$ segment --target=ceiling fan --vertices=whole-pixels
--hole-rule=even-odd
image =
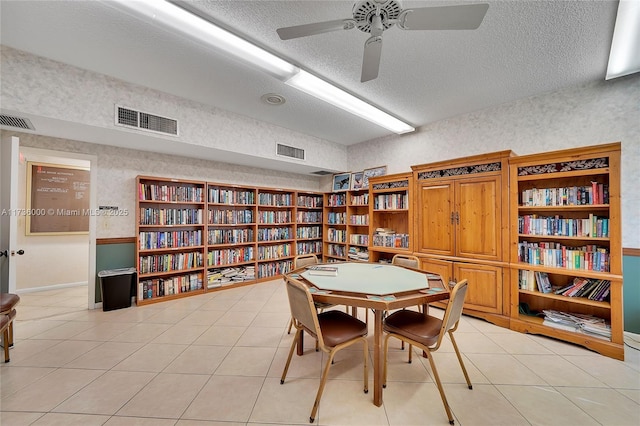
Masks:
[[[372,34],[365,42],[361,79],[361,83],[377,78],[379,70],[382,47],[382,36],[383,32],[394,25],[403,30],[473,30],[479,27],[489,6],[487,3],[416,8],[403,10],[397,0],[359,0],[354,4],[352,13],[353,18],[341,19],[287,27],[277,29],[277,33],[282,40],[287,40],[341,30],[349,30],[356,27],[363,32]]]

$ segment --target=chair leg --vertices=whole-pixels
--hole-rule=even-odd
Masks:
[[[327,360],[323,373],[321,380],[314,403],[310,416],[310,422],[313,423],[318,409],[320,400],[325,386],[329,371],[331,365],[336,351],[331,351]]]
[[[442,401],[450,423],[452,426],[454,423],[454,419],[451,412],[448,402],[445,395],[443,387],[441,382],[434,362],[432,353],[429,351],[425,351],[429,360],[430,365],[441,397]]]
[[[14,345],[14,338],[13,325],[13,321],[10,322],[8,330],[9,330],[9,347],[13,347]]]
[[[367,362],[368,356],[368,344],[365,336],[362,339],[363,343],[364,359],[364,394],[368,393],[368,360]]]
[[[473,389],[472,385],[465,366],[457,345],[457,344],[452,332],[449,332],[449,335],[456,354],[460,365],[467,383],[469,389]]]
[[[287,334],[290,334],[291,332],[291,330],[293,326],[293,319],[290,319],[290,321],[288,327]]]
[[[8,327],[4,330],[3,334],[3,338],[4,356],[4,362],[7,363],[10,361],[9,348],[9,344],[10,340],[9,335],[9,327]]]
[[[287,361],[286,363],[282,374],[280,383],[283,384],[284,382],[292,359],[293,353],[299,340],[301,330],[297,329],[289,352]]]
[[[386,389],[387,375],[388,353],[388,343],[390,336],[392,335],[388,334],[385,337],[384,343],[384,347],[383,368],[383,374],[382,387]]]

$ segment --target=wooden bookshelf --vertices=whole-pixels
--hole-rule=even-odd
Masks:
[[[622,254],[620,212],[620,143],[603,145],[510,158],[510,187],[511,215],[510,220],[511,328],[518,331],[545,335],[578,344],[605,355],[619,359],[624,358],[622,290]],[[603,319],[610,327],[610,337],[563,330],[548,325],[539,317],[530,316],[519,312],[520,304],[526,304],[530,311],[550,310],[593,316]],[[609,295],[603,300],[592,300],[587,297],[570,297],[553,293],[544,293],[535,287],[527,287],[527,278],[536,273],[544,274],[554,289],[566,286],[578,279],[609,281]]]
[[[348,252],[347,241],[347,191],[339,192],[325,193],[323,207],[323,262],[342,261],[346,261]]]
[[[319,192],[297,192],[296,199],[296,255],[310,254],[314,254],[322,259],[323,243],[322,238],[323,222],[322,224],[324,194]]]
[[[412,174],[409,172],[373,177],[369,179],[369,205],[370,227],[369,253],[371,262],[390,261],[393,256],[398,253],[411,253],[413,248],[411,234],[413,223],[413,208],[411,208],[413,188],[412,181]],[[389,232],[381,232],[382,228]]]
[[[137,237],[136,252],[138,281],[136,295],[138,305],[204,293],[204,286],[206,240],[205,217],[205,184],[200,182],[139,176],[136,181],[137,187],[136,230]]]
[[[369,201],[370,197],[368,189],[363,189],[359,190],[353,190],[347,191],[347,256],[349,261],[364,262],[369,262],[370,226],[370,216]]]

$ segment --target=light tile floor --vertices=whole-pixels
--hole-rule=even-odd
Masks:
[[[15,326],[15,345],[11,352],[11,362],[0,367],[0,422],[3,426],[34,425],[225,425],[307,424],[321,373],[323,354],[313,351],[313,339],[305,339],[305,355],[294,358],[285,385],[278,383],[292,338],[286,331],[289,319],[288,302],[282,280],[273,281],[161,303],[106,312],[86,309],[86,287],[22,294]],[[640,424],[640,358],[638,350],[626,347],[626,362],[617,361],[573,345],[543,337],[517,333],[465,315],[456,334],[474,389],[468,390],[449,341],[434,356],[458,425],[604,425],[619,426]],[[395,341],[390,355],[389,378],[382,407],[374,407],[371,393],[362,393],[362,363],[358,347],[340,352],[331,371],[316,420],[317,425],[447,425],[447,419],[426,359],[416,355],[412,364],[406,364],[406,354]]]

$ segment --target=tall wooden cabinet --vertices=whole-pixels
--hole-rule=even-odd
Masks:
[[[465,304],[466,312],[478,315],[500,325],[508,325],[509,295],[508,286],[503,286],[503,278],[508,259],[508,161],[512,154],[510,150],[434,163],[412,166],[415,189],[416,235],[413,250],[421,259],[423,269],[437,272],[451,281],[469,279],[469,288]]]
[[[624,357],[623,329],[621,215],[620,198],[620,143],[516,157],[511,159],[510,187],[511,213],[510,222],[511,328],[518,331],[546,335],[579,344],[608,356],[620,359]],[[527,315],[527,311],[552,311],[597,317],[610,327],[610,336],[585,333],[588,328],[568,329],[542,317]],[[599,295],[597,291],[567,293],[558,289],[579,282],[602,283],[605,292]],[[539,287],[540,281],[547,282],[547,288]]]

